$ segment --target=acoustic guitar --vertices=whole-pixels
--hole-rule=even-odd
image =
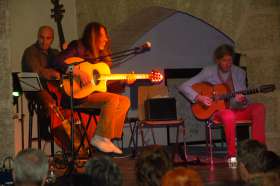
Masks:
[[[273,84],[262,85],[256,88],[243,90],[239,91],[228,92],[228,90],[227,86],[223,84],[213,85],[212,85],[208,83],[197,83],[192,86],[193,90],[194,90],[199,93],[198,94],[212,98],[213,101],[211,105],[208,107],[199,102],[192,104],[192,111],[195,117],[200,120],[205,120],[209,119],[212,115],[212,114],[218,110],[225,109],[226,105],[225,100],[228,100],[233,97],[237,94],[250,95],[248,94],[266,93],[271,92],[275,90],[275,85]]]
[[[90,83],[86,85],[82,85],[81,81],[79,77],[74,77],[73,80],[73,97],[76,99],[80,99],[85,97],[89,95],[94,92],[106,92],[107,90],[107,84],[106,84],[108,80],[127,80],[132,79],[130,80],[143,79],[149,79],[151,82],[156,83],[160,82],[163,80],[163,76],[160,72],[156,71],[153,71],[149,74],[133,74],[135,73],[127,74],[111,74],[109,66],[105,63],[100,63],[92,64],[88,62],[84,62],[81,58],[73,57],[65,60],[66,63],[69,64],[79,61],[81,61],[81,63],[77,65],[81,72],[87,74],[91,81]],[[63,87],[65,92],[69,97],[71,94],[70,83],[70,79],[63,79]]]

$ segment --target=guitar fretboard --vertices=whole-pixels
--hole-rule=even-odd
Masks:
[[[229,99],[233,97],[235,97],[235,95],[239,94],[248,95],[253,94],[260,93],[260,92],[259,88],[252,88],[254,89],[250,89],[239,91],[235,91],[227,94],[219,95],[215,96],[215,99]]]
[[[120,80],[135,79],[149,79],[149,74],[110,74],[108,75],[99,75],[101,76],[97,79],[100,80]]]

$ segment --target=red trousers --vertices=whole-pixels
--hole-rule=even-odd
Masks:
[[[227,109],[221,110],[215,113],[213,118],[215,120],[223,123],[225,132],[226,140],[228,150],[228,155],[229,157],[234,156],[236,156],[236,148],[235,144],[236,130],[235,131],[236,126],[235,122],[239,120],[250,120],[252,121],[251,132],[252,138],[262,143],[265,143],[265,108],[263,104],[259,103],[252,103],[254,104],[249,104],[246,108],[242,109]]]

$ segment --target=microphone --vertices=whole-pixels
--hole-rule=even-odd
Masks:
[[[137,47],[134,48],[134,52],[137,54],[146,52],[151,50],[152,45],[151,42],[148,41],[146,42],[141,46]]]
[[[117,52],[116,52],[112,54],[111,54],[107,56],[111,56],[111,59],[115,61],[117,60],[119,61],[126,57],[133,55],[137,55],[145,52],[150,51],[152,45],[151,42],[148,41],[143,44],[143,45],[126,50]]]

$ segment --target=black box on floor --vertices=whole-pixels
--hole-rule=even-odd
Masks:
[[[176,102],[175,98],[154,98],[150,99],[147,99],[145,102],[145,116],[147,120],[176,120],[177,118],[176,106]]]

